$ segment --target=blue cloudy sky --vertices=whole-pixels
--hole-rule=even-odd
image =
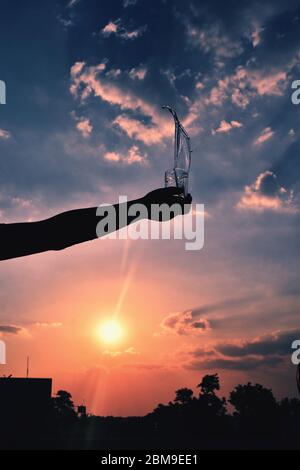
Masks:
[[[125,375],[134,388],[140,374],[152,374],[154,387],[149,397],[134,406],[127,402],[121,406],[117,400],[94,406],[100,412],[143,413],[158,401],[167,400],[174,387],[193,384],[202,371],[218,371],[227,387],[239,380],[259,380],[273,387],[277,393],[295,393],[294,370],[290,363],[290,343],[299,336],[299,208],[300,171],[299,108],[291,103],[291,83],[300,77],[300,7],[297,1],[242,2],[238,1],[105,0],[17,1],[2,0],[0,16],[0,77],[7,85],[7,105],[0,105],[0,214],[3,222],[41,219],[63,210],[116,201],[120,193],[134,199],[163,184],[164,171],[171,166],[173,130],[170,116],[160,108],[164,104],[173,105],[190,134],[193,151],[191,187],[194,202],[205,203],[205,248],[198,252],[186,252],[181,242],[147,241],[127,244],[121,241],[100,241],[73,248],[63,253],[47,253],[24,259],[4,262],[0,266],[1,332],[14,351],[11,368],[15,374],[21,373],[20,354],[37,354],[36,373],[43,373],[43,347],[49,356],[54,339],[69,348],[64,367],[70,376],[59,370],[57,357],[53,357],[47,373],[53,375],[57,384],[72,388],[79,400],[83,379],[104,373],[110,393],[120,385],[115,377]],[[128,275],[130,279],[123,304],[123,321],[137,325],[125,350],[114,356],[91,348],[88,356],[75,360],[72,342],[68,343],[71,328],[79,343],[80,332],[96,314],[112,308]],[[161,374],[167,377],[168,386],[160,388]],[[112,298],[104,298],[102,289],[109,289]],[[124,354],[135,347],[139,354]]]

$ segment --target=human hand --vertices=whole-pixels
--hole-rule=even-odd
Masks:
[[[185,197],[182,189],[175,187],[169,187],[165,188],[161,188],[154,190],[150,192],[142,198],[141,202],[147,206],[148,210],[148,218],[154,220],[163,221],[173,219],[175,216],[180,215],[187,214],[190,210],[192,199],[191,194],[187,194]],[[155,205],[159,206],[164,204],[170,208],[173,206],[176,207],[176,211],[160,211],[159,215],[151,213],[151,206]]]

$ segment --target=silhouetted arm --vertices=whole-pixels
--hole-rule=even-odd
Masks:
[[[70,246],[98,238],[96,231],[96,227],[102,217],[97,215],[97,207],[92,207],[68,211],[47,219],[41,221],[24,223],[0,224],[0,260],[15,258],[51,250],[61,250]],[[180,199],[182,204],[191,202],[191,198],[182,199],[178,198],[179,192],[176,188],[163,188],[151,192],[143,198],[127,202],[127,211],[133,204],[140,203],[145,204],[149,209],[151,205],[156,203],[172,205]],[[121,209],[121,205],[117,204],[113,206],[116,211],[116,225],[113,230],[117,230],[129,224],[135,220],[137,216],[126,217],[122,225],[119,224],[119,220],[118,213]],[[109,233],[109,226],[108,229],[101,235],[105,235]]]

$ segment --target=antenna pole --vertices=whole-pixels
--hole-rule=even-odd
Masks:
[[[26,378],[30,377],[29,376],[29,356],[27,356],[27,365],[26,374]]]

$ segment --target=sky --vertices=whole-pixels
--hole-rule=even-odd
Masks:
[[[39,220],[69,209],[117,202],[120,194],[135,199],[164,184],[164,171],[172,166],[173,124],[170,115],[160,107],[166,103],[174,107],[190,135],[192,147],[191,188],[194,203],[205,204],[205,241],[202,251],[186,251],[183,240],[115,240],[101,239],[60,251],[0,262],[0,335],[7,345],[7,365],[0,365],[0,374],[25,375],[26,357],[30,355],[30,376],[53,378],[53,393],[60,389],[70,390],[76,404],[86,403],[89,412],[104,415],[142,415],[173,398],[176,389],[186,386],[194,390],[204,374],[219,372],[224,397],[237,383],[258,382],[273,389],[277,397],[296,395],[295,366],[291,364],[292,340],[300,339],[299,312],[299,208],[300,171],[299,107],[291,103],[292,81],[300,78],[300,7],[297,1],[246,2],[145,0],[64,0],[47,2],[2,0],[0,19],[0,79],[6,83],[6,105],[0,105],[0,213],[2,223]],[[122,330],[121,337],[110,343],[105,342],[98,329],[112,317]]]

